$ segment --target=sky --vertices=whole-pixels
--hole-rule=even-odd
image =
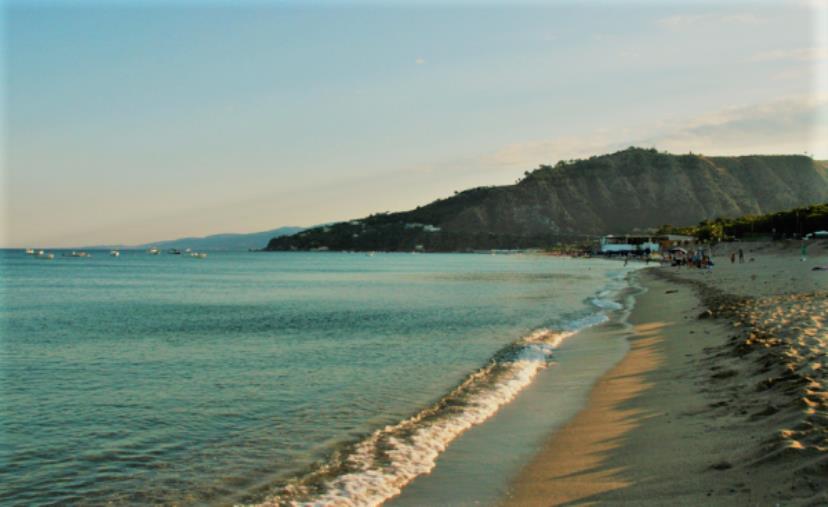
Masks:
[[[828,160],[828,2],[822,0],[761,2],[435,2],[358,2],[74,1],[4,0],[2,13],[1,88],[0,247],[66,247],[99,244],[136,244],[185,236],[261,231],[287,225],[305,226],[412,208],[472,186],[509,184],[537,165],[615,151],[633,145],[673,152],[718,155],[797,152]]]

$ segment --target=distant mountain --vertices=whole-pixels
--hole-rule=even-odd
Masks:
[[[196,251],[240,250],[257,249],[263,249],[271,238],[294,234],[304,229],[300,227],[282,227],[272,230],[253,233],[229,233],[212,235],[204,237],[189,237],[172,240],[153,242],[142,245],[138,245],[125,248],[148,248],[153,246],[163,249],[171,248],[182,249],[190,248]]]
[[[621,233],[668,224],[676,226],[692,225],[706,219],[768,213],[828,201],[828,172],[826,165],[801,155],[714,157],[693,154],[677,155],[659,152],[653,149],[631,148],[618,152],[582,160],[562,161],[554,166],[540,166],[515,185],[475,188],[406,212],[373,215],[367,218],[312,228],[291,236],[273,238],[268,244],[267,250],[307,250],[311,249],[408,251],[420,248],[429,251],[458,251],[474,249],[543,247],[561,241],[609,233]]]

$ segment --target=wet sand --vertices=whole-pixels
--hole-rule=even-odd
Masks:
[[[740,245],[745,251],[745,264],[730,264],[727,247],[719,247],[714,272],[659,267],[636,275],[648,291],[639,297],[630,319],[634,327],[629,354],[593,387],[587,407],[548,440],[515,480],[505,504],[523,506],[617,504],[646,505],[825,505],[828,501],[828,340],[824,320],[828,316],[828,273],[810,271],[814,264],[828,264],[828,244],[811,245],[807,262],[800,262],[798,244],[754,244]]]

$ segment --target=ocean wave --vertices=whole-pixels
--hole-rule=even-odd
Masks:
[[[622,270],[607,272],[608,281],[605,286],[594,295],[586,300],[591,305],[602,310],[621,310],[625,308],[625,305],[619,301],[623,292],[631,287],[631,282],[628,275],[632,272],[647,267],[643,265],[632,265]]]
[[[571,322],[561,331],[540,329],[501,349],[487,364],[470,375],[459,385],[435,404],[407,419],[375,431],[370,436],[348,448],[339,451],[326,463],[311,473],[286,486],[278,495],[258,505],[264,506],[299,505],[335,505],[350,506],[377,505],[401,492],[402,488],[418,476],[431,472],[438,457],[454,439],[471,427],[481,423],[493,415],[532,382],[537,373],[549,364],[554,350],[566,339],[584,328],[598,324],[607,320],[605,315],[598,313]]]
[[[366,438],[334,453],[328,461],[309,473],[292,481],[277,494],[258,505],[262,507],[335,505],[342,506],[378,505],[400,493],[404,487],[418,476],[429,473],[436,466],[436,460],[452,441],[468,429],[487,420],[531,383],[535,376],[551,362],[554,350],[566,339],[584,329],[608,321],[606,310],[618,310],[625,307],[616,300],[622,291],[629,286],[626,270],[608,274],[608,284],[587,301],[600,310],[570,321],[554,330],[540,329],[508,345],[496,353],[487,364],[471,374],[460,384],[433,405],[398,423],[376,430]]]
[[[601,309],[610,310],[618,310],[623,308],[622,304],[612,299],[599,297],[594,297],[590,299],[590,303],[596,307]]]

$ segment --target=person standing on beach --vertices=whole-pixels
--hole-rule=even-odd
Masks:
[[[730,256],[731,263],[735,263],[736,257],[736,252],[732,252]]]
[[[744,261],[744,253],[742,248],[739,248],[738,252],[739,258],[739,263],[743,263]]]

